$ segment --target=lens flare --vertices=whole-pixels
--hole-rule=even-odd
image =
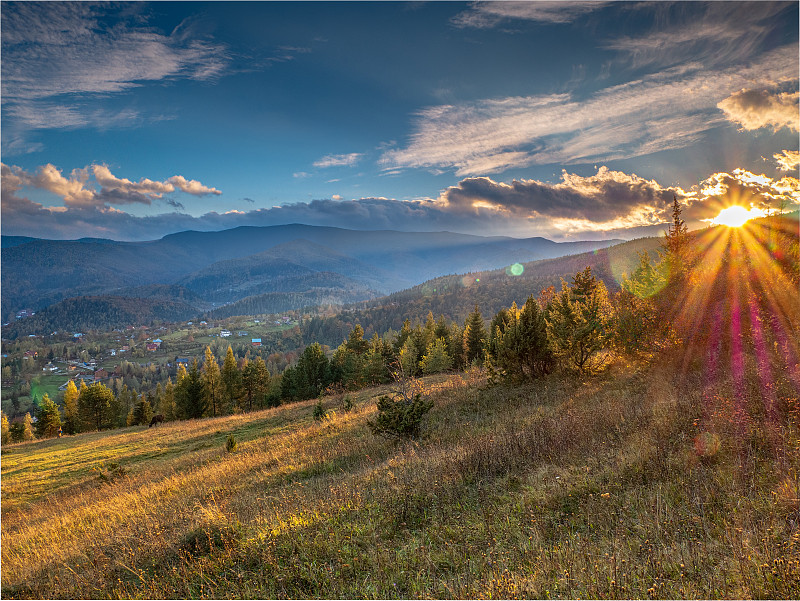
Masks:
[[[521,276],[524,271],[524,267],[521,263],[516,263],[506,268],[506,274],[512,276]]]

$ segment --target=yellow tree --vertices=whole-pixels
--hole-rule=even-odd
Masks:
[[[70,380],[67,385],[63,400],[64,408],[64,431],[68,434],[74,434],[79,431],[80,421],[78,411],[78,401],[79,393],[74,381]]]

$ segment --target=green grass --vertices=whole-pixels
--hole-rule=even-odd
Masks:
[[[437,597],[442,598],[600,597],[645,598],[795,597],[800,583],[797,482],[800,471],[796,401],[789,381],[777,379],[774,391],[785,400],[781,421],[768,427],[752,411],[746,421],[729,410],[728,381],[709,386],[700,371],[684,373],[662,358],[659,365],[616,365],[604,375],[588,378],[555,374],[529,386],[488,388],[478,372],[424,380],[435,406],[426,419],[425,438],[402,444],[372,436],[366,423],[385,388],[348,393],[356,409],[343,412],[341,395],[322,400],[330,417],[316,423],[312,415],[317,399],[250,414],[101,433],[15,445],[4,449],[2,465],[2,593],[4,597],[249,598],[304,597],[345,598]],[[94,468],[108,469],[112,461],[126,473],[106,484]],[[695,442],[703,431],[718,437],[719,447],[699,449]],[[231,432],[239,443],[234,454],[224,449]]]

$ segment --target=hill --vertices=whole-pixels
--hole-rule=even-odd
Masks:
[[[427,419],[426,438],[417,444],[399,444],[371,435],[365,423],[375,415],[375,399],[387,389],[370,389],[351,395],[355,409],[342,411],[342,397],[328,397],[323,404],[329,417],[319,423],[311,417],[315,400],[248,414],[81,435],[13,446],[3,450],[2,590],[3,598],[103,597],[212,598],[583,597],[792,598],[800,582],[800,555],[792,538],[797,506],[795,425],[768,439],[756,420],[742,439],[724,378],[710,384],[700,370],[681,371],[679,356],[649,366],[620,367],[600,378],[568,379],[554,374],[529,387],[487,388],[476,374],[425,380],[435,405]],[[239,442],[235,454],[224,451],[229,434]]]
[[[116,290],[152,284],[173,285],[185,278],[188,284],[206,270],[219,274],[222,261],[242,259],[237,265],[260,271],[265,283],[270,277],[270,268],[280,271],[293,251],[295,261],[311,261],[306,267],[314,271],[332,271],[362,281],[370,288],[386,294],[440,275],[501,266],[515,261],[558,256],[606,246],[614,241],[597,242],[557,243],[540,238],[521,239],[474,236],[444,232],[416,233],[389,231],[361,231],[301,225],[262,227],[242,227],[219,232],[182,232],[149,242],[119,242],[97,239],[66,241],[3,237],[2,260],[2,313],[4,322],[10,320],[15,312],[23,308],[38,310],[64,299],[77,296],[116,294]],[[233,302],[254,292],[225,296],[221,288],[213,291],[218,302]],[[286,249],[260,254],[288,243],[294,244]],[[303,241],[312,241],[314,245],[304,245]]]

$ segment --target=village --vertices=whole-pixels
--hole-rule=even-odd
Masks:
[[[58,403],[71,380],[76,386],[104,383],[117,393],[125,386],[130,390],[144,392],[175,379],[180,363],[189,368],[195,358],[201,358],[207,345],[218,357],[224,357],[229,345],[238,358],[261,356],[272,373],[280,373],[293,358],[299,343],[299,314],[292,312],[277,315],[231,318],[219,322],[191,321],[172,324],[130,325],[110,331],[72,332],[56,332],[43,336],[30,336],[15,340],[2,339],[2,409],[12,423],[23,419],[26,413],[32,414],[45,393]],[[17,319],[24,319],[34,314],[30,309],[18,312]]]

